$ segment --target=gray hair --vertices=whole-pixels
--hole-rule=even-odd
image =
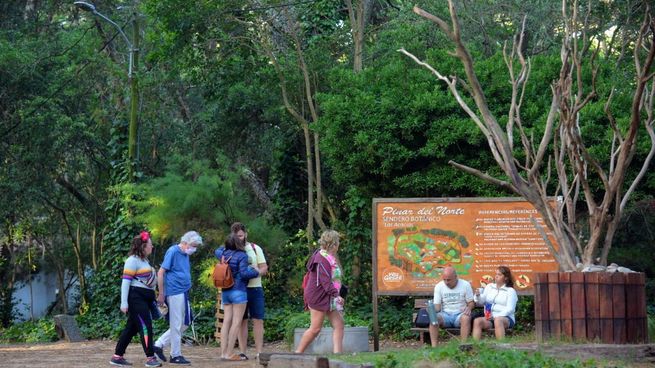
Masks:
[[[195,244],[199,246],[203,244],[203,240],[199,233],[195,231],[189,231],[183,235],[181,239],[181,243],[191,244]]]

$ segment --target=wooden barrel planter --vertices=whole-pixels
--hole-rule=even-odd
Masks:
[[[596,272],[590,273],[572,272],[535,273],[535,317],[536,337],[539,342],[549,339],[564,339],[592,341],[614,344],[635,344],[648,342],[647,319],[645,291],[645,273],[616,273]]]

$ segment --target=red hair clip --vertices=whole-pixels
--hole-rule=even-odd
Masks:
[[[146,231],[142,231],[140,234],[140,238],[142,241],[143,242],[147,242],[150,238],[150,234]]]

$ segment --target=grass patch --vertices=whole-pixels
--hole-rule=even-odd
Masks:
[[[372,353],[359,353],[351,355],[336,355],[331,358],[352,363],[373,363],[377,368],[423,367],[464,367],[478,368],[482,367],[495,368],[533,368],[546,368],[555,367],[574,368],[608,366],[607,364],[593,359],[583,361],[579,359],[572,360],[558,359],[551,357],[545,356],[539,352],[527,352],[510,349],[502,349],[485,342],[471,344],[469,350],[461,349],[458,341],[453,341],[435,348],[426,347],[419,349],[414,348]]]

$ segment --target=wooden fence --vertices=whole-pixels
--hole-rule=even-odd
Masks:
[[[592,273],[570,272],[535,273],[535,313],[536,335],[538,341],[554,338],[591,341],[616,344],[648,343],[647,318],[645,292],[645,273],[612,273],[598,272]]]

